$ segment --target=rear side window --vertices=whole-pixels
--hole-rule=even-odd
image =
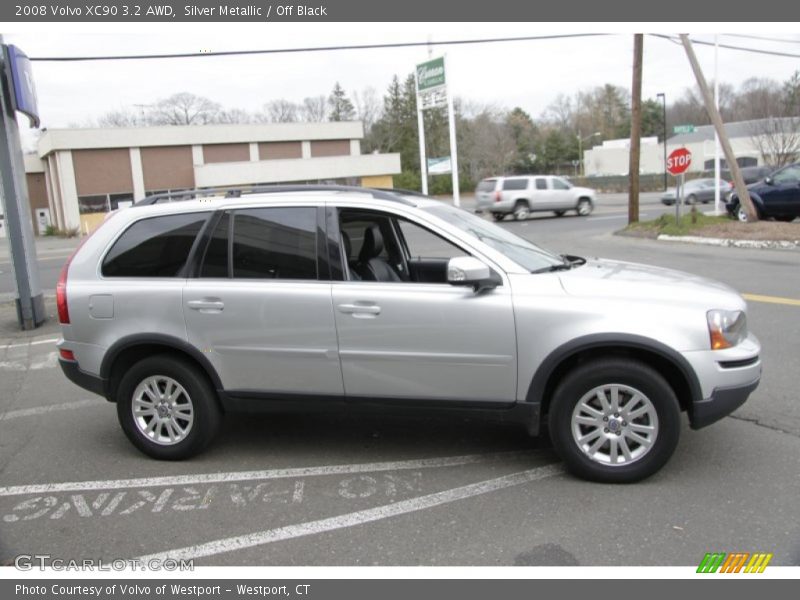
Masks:
[[[503,190],[523,190],[527,189],[528,184],[528,180],[524,178],[515,178],[513,179],[507,179],[503,181]]]
[[[536,178],[535,181],[535,186],[537,190],[547,190],[547,183],[546,179],[542,178]]]
[[[482,192],[489,192],[494,191],[496,183],[496,179],[488,179],[480,182],[477,187],[475,191]]]
[[[225,214],[215,228],[208,245],[200,272],[200,277],[229,277],[229,262],[233,270],[232,277],[242,279],[293,279],[316,280],[318,276],[317,255],[317,212],[315,207],[277,207],[239,210]]]
[[[186,262],[193,244],[210,213],[189,213],[143,219],[130,226],[114,244],[104,259],[102,266],[102,275],[108,277],[174,277],[179,276]]]

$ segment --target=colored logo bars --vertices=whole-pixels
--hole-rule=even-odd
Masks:
[[[707,553],[697,568],[697,573],[737,573],[741,572],[748,573],[763,573],[773,556],[772,553]]]

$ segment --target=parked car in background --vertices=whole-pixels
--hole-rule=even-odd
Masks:
[[[800,215],[800,163],[796,163],[778,170],[760,181],[747,186],[751,198],[759,218],[772,218],[776,220],[790,222]],[[734,217],[743,222],[747,221],[747,215],[740,203],[738,196],[734,190],[731,194],[726,205],[727,211]]]
[[[683,194],[683,202],[686,204],[691,204],[713,202],[715,199],[715,180],[704,178],[702,179],[696,179],[687,181],[684,185]],[[676,201],[677,188],[670,188],[661,196],[661,202],[666,205],[674,205]],[[734,187],[727,181],[720,179],[717,183],[720,191],[720,195],[723,202]]]
[[[740,169],[743,179],[746,184],[754,183],[762,180],[776,170],[775,167],[768,165],[761,166],[741,167]],[[720,174],[720,178],[729,181],[733,181],[732,175],[729,169],[721,169]],[[702,178],[714,178],[714,170],[707,170],[702,173]]]
[[[489,212],[498,222],[510,214],[517,220],[524,220],[533,212],[551,211],[560,216],[573,209],[579,216],[587,216],[592,212],[597,194],[593,189],[574,186],[562,177],[549,175],[488,177],[478,184],[475,194],[477,204],[476,212]]]

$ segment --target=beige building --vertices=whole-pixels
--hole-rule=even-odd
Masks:
[[[37,233],[37,208],[48,208],[50,222],[61,229],[79,228],[84,234],[99,224],[108,211],[123,207],[150,194],[184,189],[247,186],[260,184],[333,182],[376,187],[393,187],[393,176],[401,171],[399,154],[361,154],[360,142],[364,135],[361,122],[326,122],[322,123],[299,123],[87,129],[52,129],[43,131],[38,143],[38,153],[26,157],[26,170],[34,228]]]

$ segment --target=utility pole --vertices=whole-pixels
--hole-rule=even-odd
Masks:
[[[628,223],[639,222],[639,189],[641,121],[642,64],[643,60],[643,34],[634,34],[634,50],[631,119],[630,155],[629,166],[629,190]]]
[[[735,188],[739,201],[747,216],[747,222],[753,222],[758,221],[758,215],[752,203],[729,139],[720,115],[717,109],[711,92],[687,34],[680,34],[680,38],[702,94],[706,110],[713,123],[734,181]]]
[[[33,329],[42,323],[46,318],[43,296],[39,281],[32,225],[30,215],[22,152],[15,112],[17,105],[15,84],[33,87],[31,81],[12,82],[11,53],[0,35],[0,78],[1,82],[0,99],[0,192],[7,228],[12,270],[14,275],[17,295],[16,303],[18,320],[21,328],[25,330]]]

